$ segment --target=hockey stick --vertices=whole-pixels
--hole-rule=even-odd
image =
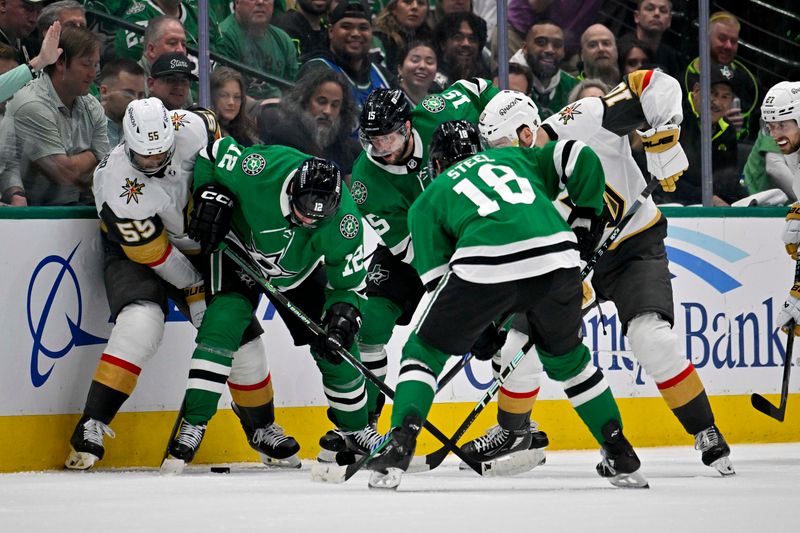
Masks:
[[[793,346],[795,338],[795,321],[791,320],[787,325],[788,333],[787,344],[784,363],[780,400],[780,404],[777,408],[763,396],[756,393],[752,393],[751,398],[751,404],[757,410],[775,419],[780,422],[784,421],[788,397],[791,366],[792,366],[792,358]],[[800,258],[797,259],[794,278],[794,283],[800,283]]]
[[[266,279],[225,243],[221,243],[219,249],[227,255],[251,278],[267,291],[267,297],[279,303],[292,313],[317,336],[327,336],[324,330],[282,294]],[[336,353],[357,369],[381,391],[390,399],[394,399],[394,391],[343,347],[339,344],[336,349]],[[469,466],[479,474],[483,474],[482,465],[465,455],[456,444],[448,439],[444,434],[428,421],[426,420],[423,425],[433,436],[442,442],[444,446],[460,458]]]
[[[581,279],[585,279],[594,268],[596,264],[618,238],[626,226],[638,211],[641,206],[645,203],[659,184],[658,178],[651,178],[651,179],[625,214],[606,239],[587,261],[586,265],[581,272]]]

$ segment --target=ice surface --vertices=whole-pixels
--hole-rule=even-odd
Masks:
[[[511,478],[480,478],[471,472],[460,472],[453,458],[432,472],[404,476],[398,492],[367,489],[368,472],[361,472],[344,485],[333,485],[311,482],[308,460],[302,470],[267,470],[254,464],[233,464],[231,474],[210,474],[208,465],[193,466],[183,476],[161,476],[154,470],[124,471],[19,473],[0,475],[0,532],[48,532],[71,533],[112,532],[336,532],[499,532],[542,533],[590,531],[594,533],[733,532],[777,533],[798,531],[800,497],[800,444],[734,445],[732,457],[738,475],[726,479],[699,462],[699,453],[688,447],[638,449],[650,490],[616,489],[594,473],[598,452],[548,452],[546,464],[524,475]]]

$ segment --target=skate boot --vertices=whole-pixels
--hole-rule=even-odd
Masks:
[[[274,413],[271,403],[253,408],[239,406],[235,403],[231,403],[232,410],[240,420],[241,425],[248,440],[250,447],[259,454],[261,460],[266,466],[278,467],[301,468],[301,462],[297,456],[300,446],[294,438],[286,435],[282,427],[274,422]]]
[[[65,463],[66,469],[79,470],[88,470],[98,461],[102,459],[104,455],[104,434],[114,438],[115,434],[108,425],[84,415],[79,421],[70,439],[71,451]]]
[[[202,441],[207,426],[205,424],[199,425],[192,425],[184,419],[181,422],[178,434],[170,443],[168,449],[168,456],[164,460],[161,466],[161,474],[181,474],[186,464],[192,461]]]
[[[722,434],[714,424],[708,428],[696,434],[695,435],[695,449],[701,451],[703,463],[716,469],[721,475],[726,476],[734,475],[735,471],[729,457],[730,453],[730,449]]]
[[[417,436],[422,428],[422,420],[418,415],[410,414],[405,417],[402,426],[393,429],[376,444],[385,447],[366,465],[373,471],[370,476],[368,487],[378,489],[395,489],[399,486],[403,473],[408,469],[415,450]]]
[[[597,473],[602,477],[607,478],[612,485],[623,488],[649,488],[649,484],[640,471],[640,461],[632,446],[623,434],[617,421],[611,420],[601,429],[605,440],[601,448],[602,461],[596,465]]]
[[[486,443],[492,441],[492,436],[504,431],[498,424],[488,429],[485,435],[467,443],[462,447],[462,451],[475,460],[488,466],[487,471],[491,471],[496,475],[514,475],[526,472],[545,463],[546,459],[544,448],[550,444],[546,433],[538,429],[538,424],[531,419],[528,429],[518,430],[522,432],[527,431],[530,436],[530,442],[526,449],[522,449],[519,445],[514,446],[514,450],[499,451],[494,457],[485,457],[483,451],[476,452],[479,446],[481,450],[485,449]],[[473,470],[462,460],[459,465],[459,470]],[[513,438],[508,440],[513,442]]]
[[[329,431],[319,439],[320,451],[317,457],[317,462],[332,463],[336,463],[338,454],[347,451],[347,444],[341,431],[337,429],[329,430]]]

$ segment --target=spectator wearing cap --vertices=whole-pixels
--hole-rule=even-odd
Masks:
[[[59,46],[64,52],[55,63],[44,68],[46,72],[18,91],[8,105],[3,132],[10,123],[15,134],[16,153],[11,164],[5,168],[18,181],[15,188],[3,192],[26,198],[28,205],[92,205],[90,187],[93,170],[109,151],[106,120],[103,109],[97,100],[88,94],[97,73],[100,51],[100,39],[87,28],[66,27],[61,31]]]
[[[0,43],[8,44],[17,50],[19,64],[26,63],[36,54],[22,42],[35,31],[37,19],[43,6],[43,0],[0,0]]]
[[[737,140],[734,128],[725,120],[724,115],[734,97],[733,89],[737,73],[728,66],[712,63],[710,100],[712,133],[713,206],[726,206],[748,194],[740,183],[737,150]],[[699,77],[695,75],[691,80],[692,88],[683,107],[683,117],[680,140],[689,162],[688,170],[681,176],[674,193],[666,193],[660,190],[655,196],[661,202],[675,202],[685,205],[700,204],[702,200],[702,181],[700,149],[701,145],[699,112],[701,101]]]
[[[329,45],[327,24],[323,17],[329,10],[332,0],[297,0],[295,8],[282,13],[276,13],[273,18],[273,24],[287,33],[295,44],[300,63],[304,61],[306,57],[311,57],[328,49]]]
[[[350,86],[350,90],[358,109],[362,107],[369,94],[377,88],[392,88],[396,85],[393,76],[381,65],[372,61],[369,56],[373,35],[369,11],[361,2],[350,0],[342,0],[329,15],[329,34],[330,45],[328,50],[309,60],[303,64],[298,75],[298,80],[311,71],[322,68],[341,73],[345,76]]]
[[[470,12],[457,12],[444,17],[434,30],[434,43],[437,52],[439,71],[436,81],[441,87],[446,87],[458,80],[475,77],[486,78],[491,78],[491,70],[482,55],[482,50],[486,43],[487,36],[483,22],[480,18]]]
[[[138,63],[126,58],[117,58],[105,64],[100,74],[100,84],[99,88],[100,100],[107,118],[108,135],[110,147],[114,147],[121,141],[122,133],[122,120],[128,104],[135,99],[141,99],[145,97],[145,76],[144,71]]]
[[[196,46],[198,45],[198,32],[197,1],[186,2],[177,0],[142,0],[132,2],[123,17],[127,22],[147,28],[151,20],[160,16],[166,15],[176,18],[181,24],[185,32],[186,40]],[[142,57],[144,39],[142,35],[132,31],[117,31],[114,46],[117,57],[126,57],[130,59],[137,60]],[[209,38],[212,48],[218,46],[220,37],[218,29],[219,24],[213,12],[209,12]]]
[[[741,107],[737,108],[732,107],[725,115],[726,121],[737,129],[737,137],[741,140],[746,138],[754,140],[758,130],[757,107],[760,100],[760,85],[758,80],[748,68],[736,58],[738,47],[740,24],[735,16],[727,12],[720,11],[712,14],[709,19],[709,41],[711,62],[723,65],[736,72],[734,89],[734,95],[740,99]],[[684,74],[684,88],[686,92],[692,91],[692,80],[699,75],[700,69],[699,58],[695,58],[686,68]]]
[[[178,52],[172,52],[160,55],[152,65],[150,75],[147,80],[148,95],[159,98],[168,110],[184,108],[191,104],[191,93],[190,88],[192,82],[197,82],[198,78],[194,73],[196,66],[186,55]]]
[[[637,0],[637,7],[633,14],[635,26],[633,31],[619,39],[619,46],[620,50],[627,47],[631,41],[637,42],[637,46],[644,46],[652,60],[652,64],[657,66],[667,73],[674,77],[678,77],[682,69],[682,63],[676,50],[671,47],[663,41],[663,36],[671,26],[672,12],[672,2],[668,0]]]
[[[560,65],[565,56],[565,41],[563,29],[553,21],[544,19],[534,23],[530,28],[520,49],[512,56],[511,61],[529,68],[533,75],[532,89],[529,94],[539,109],[540,118],[544,119],[555,113],[569,103],[567,96],[572,89],[578,84],[578,80],[561,69]]]
[[[271,23],[274,9],[274,0],[234,0],[234,11],[220,25],[222,39],[219,49],[221,53],[273,76],[289,81],[294,81],[298,71],[297,49],[286,32]],[[251,77],[246,77],[247,94],[258,101],[270,98],[280,98],[282,88],[272,83]]]

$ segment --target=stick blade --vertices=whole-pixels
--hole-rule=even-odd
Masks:
[[[764,397],[754,392],[751,396],[751,403],[754,408],[762,413],[775,419],[780,422],[784,422],[785,412],[785,407],[782,409],[776,407]]]

